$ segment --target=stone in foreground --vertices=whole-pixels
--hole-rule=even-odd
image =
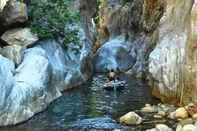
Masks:
[[[142,123],[142,119],[139,115],[134,112],[130,112],[126,114],[120,118],[120,123],[128,125],[138,125]]]

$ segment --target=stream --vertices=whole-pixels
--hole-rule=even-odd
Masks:
[[[86,129],[86,127],[72,127],[72,124],[78,121],[87,119],[92,118],[96,118],[96,124],[100,124],[97,122],[102,122],[102,120],[110,119],[117,120],[121,116],[133,110],[138,110],[143,107],[147,103],[154,103],[156,102],[151,96],[146,82],[138,80],[128,76],[120,77],[128,82],[128,87],[121,91],[105,91],[102,87],[106,80],[106,77],[102,75],[98,75],[89,82],[77,88],[64,92],[62,97],[61,97],[49,105],[47,109],[43,112],[38,114],[28,121],[24,123],[15,126],[0,128],[0,131],[49,131],[70,130],[74,130]],[[102,129],[104,127],[99,127]]]

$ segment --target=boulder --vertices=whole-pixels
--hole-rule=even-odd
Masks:
[[[179,122],[182,126],[190,124],[194,124],[194,120],[193,122],[192,118],[189,118],[185,119],[180,120],[180,122]]]
[[[192,119],[195,121],[197,121],[197,113],[192,115]]]
[[[120,118],[120,123],[128,125],[138,125],[142,123],[142,119],[139,115],[134,112],[130,112],[126,114],[121,117]]]
[[[197,126],[191,124],[187,124],[189,125],[185,125],[183,128],[183,131],[197,131]]]
[[[88,43],[84,43],[83,47],[82,48],[77,54],[73,51],[69,49],[67,50],[63,49],[61,45],[57,41],[53,40],[44,40],[46,41],[41,41],[36,43],[36,47],[41,48],[45,51],[48,59],[51,64],[52,68],[52,84],[53,86],[58,88],[62,91],[79,85],[82,84],[91,78],[93,72],[92,59],[91,48]]]
[[[176,128],[176,131],[183,131],[183,128],[181,124],[178,124]]]
[[[2,75],[1,75],[5,82],[0,86],[1,90],[1,97],[0,109],[1,107],[0,114],[0,126],[13,125],[27,120],[37,113],[42,111],[55,99],[62,95],[56,88],[50,85],[51,79],[50,81],[51,71],[51,67],[46,55],[44,51],[38,48],[34,48],[25,51],[25,56],[23,61],[20,65],[15,71],[14,64],[5,58],[1,57],[2,64],[0,66]],[[10,64],[5,67],[3,66],[8,63]],[[5,81],[9,81],[8,85]]]
[[[0,12],[3,10],[9,0],[1,0],[0,5]]]
[[[3,10],[0,14],[0,18],[2,22],[1,24],[4,26],[8,26],[12,25],[16,23],[23,23],[27,21],[28,20],[28,16],[26,4],[22,3],[22,2],[15,0],[9,0],[7,4],[6,5],[5,7],[5,2],[7,1],[2,0],[4,1],[2,6],[2,8],[4,4],[4,8]]]
[[[97,52],[95,59],[95,68],[96,72],[106,72],[112,69],[116,71],[124,71],[124,72],[130,69],[134,65],[135,61],[135,59],[130,52],[131,50],[131,49],[128,42],[123,39],[125,38],[115,38],[117,39],[112,39],[112,40],[104,44]]]
[[[158,124],[154,127],[156,128],[145,130],[148,131],[174,131],[166,125],[164,124]]]
[[[166,125],[164,124],[158,124],[155,126],[156,130],[157,131],[174,131]]]
[[[0,49],[0,54],[7,58],[11,60],[17,65],[19,65],[21,62],[23,58],[24,52],[24,47],[17,45],[13,45],[11,46],[6,46]]]
[[[38,37],[36,35],[32,34],[30,29],[28,28],[19,28],[15,29],[9,30],[2,35],[1,38],[3,40],[9,45],[7,46],[3,46],[5,47],[1,48],[0,53],[1,54],[6,57],[15,62],[16,65],[18,66],[21,62],[24,56],[24,50],[29,46],[33,45],[38,39]]]
[[[149,105],[147,105],[141,109],[142,112],[149,113],[153,113],[158,111],[157,107],[153,106],[152,106],[148,104]]]
[[[175,117],[178,118],[182,118],[182,119],[190,117],[189,116],[189,115],[187,111],[184,107],[180,107],[182,108],[178,108],[175,112]]]
[[[32,30],[28,28],[17,28],[15,29],[9,30],[4,33],[1,37],[1,39],[5,41],[8,45],[17,45],[25,47],[29,46],[35,43],[38,39],[38,37],[30,31]]]

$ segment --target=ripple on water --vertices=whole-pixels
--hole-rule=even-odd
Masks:
[[[105,91],[102,87],[106,80],[106,76],[99,75],[94,77],[92,81],[78,88],[65,92],[63,96],[55,101],[49,106],[47,110],[37,115],[27,122],[13,127],[0,129],[0,130],[5,131],[51,131],[64,130],[73,123],[77,121],[91,118],[104,117],[109,117],[115,119],[115,120],[124,114],[132,110],[140,109],[146,103],[151,103],[153,102],[146,82],[135,79],[127,76],[123,76],[122,79],[126,80],[129,86],[125,89],[121,91],[113,92],[115,91]]]

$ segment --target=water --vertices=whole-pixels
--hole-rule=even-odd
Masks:
[[[76,121],[90,118],[103,117],[107,116],[112,118],[116,120],[121,116],[126,113],[133,110],[139,109],[144,106],[144,104],[154,102],[151,96],[146,82],[140,81],[127,76],[121,77],[127,81],[129,86],[125,89],[121,91],[107,91],[102,88],[102,84],[103,85],[106,79],[104,76],[99,75],[94,77],[92,81],[80,87],[65,92],[62,97],[53,102],[47,109],[47,110],[43,112],[38,114],[28,121],[22,124],[15,126],[11,127],[1,128],[0,130],[5,131],[48,131],[67,130],[67,127],[72,123]]]

